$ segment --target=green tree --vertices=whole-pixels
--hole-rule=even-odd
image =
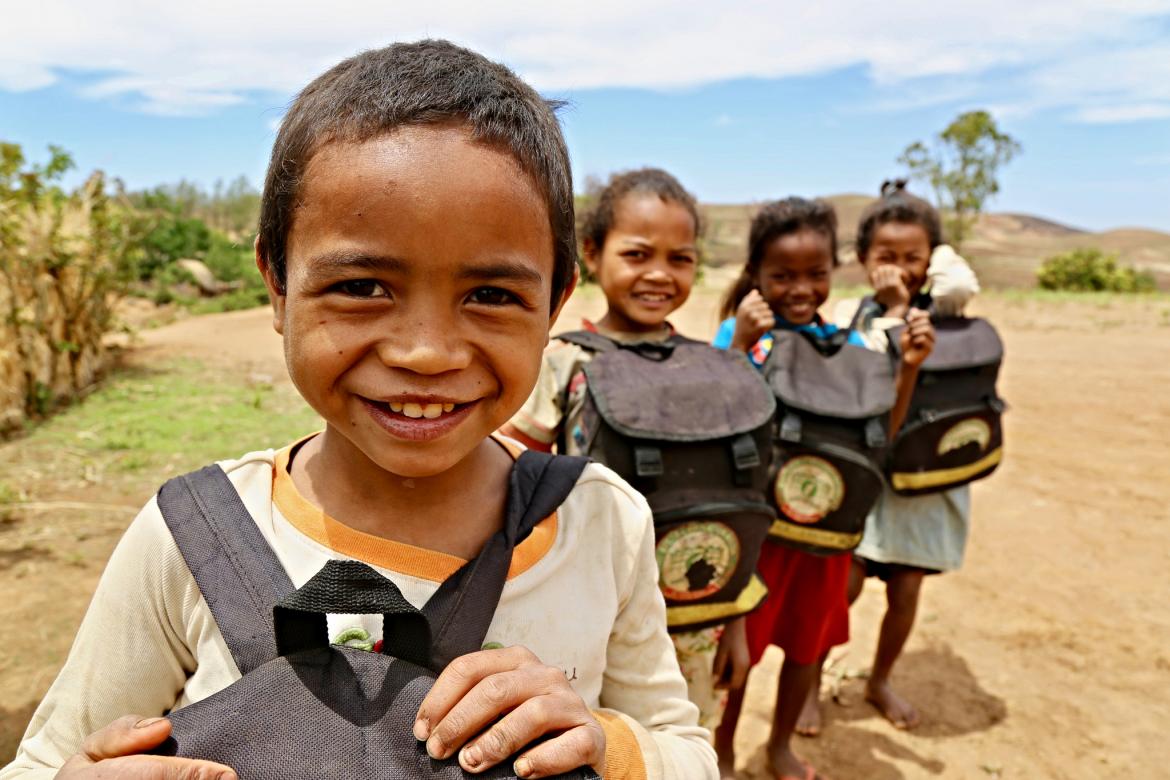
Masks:
[[[1021,146],[1015,139],[1000,130],[990,113],[982,109],[961,114],[928,144],[918,141],[908,146],[897,161],[908,167],[912,177],[929,183],[935,194],[937,205],[943,215],[948,240],[958,249],[967,237],[987,199],[999,192],[998,170],[1020,152]]]

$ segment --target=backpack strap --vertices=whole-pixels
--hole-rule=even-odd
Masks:
[[[553,337],[554,339],[577,345],[592,352],[602,353],[612,351],[618,348],[618,344],[613,340],[597,332],[581,329],[582,330],[571,331],[559,334]]]
[[[490,538],[478,556],[463,566],[442,584],[423,608],[432,629],[431,668],[437,673],[455,658],[481,649],[504,587],[514,547],[526,538],[537,524],[560,506],[574,487],[588,462],[587,458],[555,455],[526,449],[518,458],[511,473],[503,528]]]
[[[208,606],[242,675],[277,656],[272,610],[274,604],[293,592],[293,584],[246,508],[233,484],[217,464],[170,480],[160,489],[157,501],[165,521]]]

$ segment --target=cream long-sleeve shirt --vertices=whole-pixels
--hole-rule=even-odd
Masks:
[[[666,628],[664,603],[658,587],[651,514],[643,498],[606,467],[591,463],[561,507],[516,548],[506,584],[487,636],[487,642],[528,647],[545,663],[559,667],[605,728],[607,736],[607,778],[702,780],[717,777],[715,756],[687,693]],[[63,669],[35,713],[13,762],[0,771],[0,780],[40,780],[52,777],[87,735],[125,714],[159,715],[207,697],[239,679],[240,672],[153,499],[134,520],[111,557]],[[330,559],[361,559],[395,582],[409,601],[419,608],[463,560],[360,533],[327,516],[297,493],[287,470],[288,451],[253,453],[221,464],[295,586],[300,587]],[[380,638],[380,616],[329,616],[330,636]]]

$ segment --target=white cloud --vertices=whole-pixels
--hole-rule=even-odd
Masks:
[[[1165,119],[1170,118],[1170,103],[1149,103],[1127,104],[1089,107],[1078,110],[1073,117],[1080,122],[1093,124],[1127,122],[1154,119]]]
[[[944,4],[933,0],[827,0],[819,2],[728,0],[719,4],[604,0],[535,3],[518,0],[400,3],[389,0],[344,0],[308,5],[281,1],[142,4],[139,0],[39,0],[5,8],[5,47],[0,59],[0,89],[23,90],[44,87],[64,71],[101,74],[85,90],[92,98],[125,98],[145,111],[176,114],[208,113],[245,99],[252,90],[290,94],[327,66],[359,49],[428,36],[449,37],[508,63],[546,91],[560,92],[599,87],[685,88],[732,78],[790,76],[853,66],[865,66],[876,83],[891,89],[924,78],[955,78],[979,96],[980,76],[994,69],[1015,69],[1029,85],[1028,104],[1068,107],[1082,121],[1104,121],[1110,107],[1162,104],[1170,81],[1165,43],[1147,45],[1151,17],[1170,13],[1170,0],[991,0]],[[1116,109],[1114,122],[1126,114]]]
[[[715,127],[727,127],[735,124],[734,118],[730,115],[726,113],[722,113],[715,117],[712,123]]]

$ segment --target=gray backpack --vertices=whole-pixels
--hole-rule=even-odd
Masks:
[[[654,516],[660,588],[666,600],[668,627],[673,632],[720,624],[756,609],[768,593],[755,571],[760,549],[774,515],[762,498],[770,456],[770,425],[775,403],[746,357],[678,336],[663,342],[621,343],[594,332],[578,331],[555,337],[595,353],[584,369],[588,394],[579,430],[569,433],[589,456],[613,469],[646,497]]]
[[[895,401],[895,365],[891,356],[847,343],[847,329],[824,339],[805,332],[773,330],[774,343],[762,369],[764,376],[776,399],[775,453],[769,493],[778,514],[769,536],[782,543],[813,554],[830,555],[850,551],[860,543],[867,515],[882,492],[884,483],[882,469],[887,444],[888,418]]]
[[[480,649],[502,591],[514,546],[563,501],[574,486],[587,461],[525,451],[512,470],[504,528],[490,539],[481,553],[441,585],[421,611],[414,608],[393,583],[359,561],[332,561],[296,591],[226,476],[216,465],[170,481],[159,491],[158,502],[166,522],[209,607],[243,677],[206,699],[171,712],[172,734],[156,753],[223,762],[247,780],[303,780],[309,778],[514,778],[511,760],[476,775],[465,773],[455,760],[433,761],[412,734],[415,714],[439,671],[454,658]],[[383,614],[383,646],[380,653],[328,643],[326,614]],[[596,772],[587,767],[562,777],[597,778]]]
[[[975,318],[934,318],[936,338],[933,350],[921,367],[906,419],[890,450],[886,471],[892,490],[901,495],[912,496],[944,491],[987,476],[994,471],[1002,460],[1003,433],[1001,418],[1007,406],[997,393],[997,380],[1004,353],[1003,345],[995,329],[986,320]],[[897,330],[891,333],[891,345],[898,345]]]

